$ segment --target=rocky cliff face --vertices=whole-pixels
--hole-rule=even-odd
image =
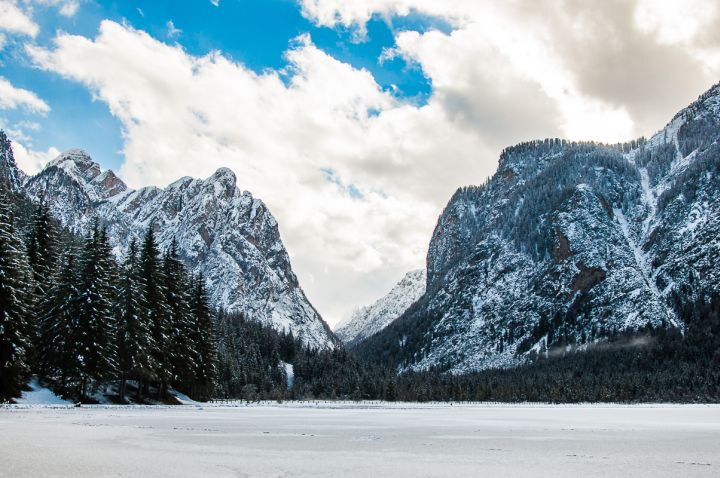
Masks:
[[[79,233],[86,232],[96,217],[107,228],[116,254],[122,255],[133,237],[140,238],[151,224],[157,234],[160,247],[164,249],[176,238],[181,256],[193,272],[203,274],[207,280],[213,303],[228,310],[244,312],[252,319],[274,326],[278,330],[287,329],[313,347],[324,348],[336,346],[336,338],[305,296],[291,267],[289,258],[280,238],[277,222],[262,201],[237,188],[235,175],[228,169],[222,168],[205,180],[184,177],[165,188],[148,187],[137,190],[130,189],[111,171],[104,171],[82,150],[72,150],[64,153],[47,165],[43,171],[24,180],[22,190],[34,200],[46,202],[54,214],[65,226]]]
[[[10,140],[7,137],[3,131],[0,131],[0,182],[2,182],[2,186],[11,191],[18,191],[23,176],[17,167],[14,158]]]
[[[424,269],[409,272],[384,296],[372,304],[356,310],[347,321],[339,324],[335,332],[344,344],[349,347],[382,330],[403,314],[408,308],[425,293],[426,273]]]
[[[463,188],[455,194],[440,217],[430,244],[427,262],[427,293],[396,322],[358,348],[362,353],[381,354],[399,369],[425,369],[436,366],[456,373],[523,363],[532,354],[545,354],[550,347],[581,346],[616,332],[647,327],[684,327],[674,311],[677,304],[697,298],[720,287],[720,214],[720,85],[716,86],[679,114],[653,138],[616,146],[548,140],[525,143],[503,151],[496,174],[484,186]]]

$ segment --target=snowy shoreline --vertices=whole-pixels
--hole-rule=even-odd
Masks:
[[[720,409],[720,404],[714,403],[670,403],[666,402],[652,403],[620,403],[592,402],[570,403],[522,402],[405,402],[321,400],[315,401],[264,401],[250,402],[238,400],[212,402],[193,402],[180,405],[148,404],[85,404],[78,406],[74,404],[50,403],[30,403],[0,404],[0,410],[15,409],[25,410],[30,409],[73,409],[77,408],[88,409],[174,409],[193,408],[198,409],[209,408],[218,409],[251,408],[314,409],[328,409],[351,410],[376,409],[398,410],[411,409],[450,409],[454,408],[471,409],[513,408],[517,409],[538,408],[590,408],[594,409],[603,408],[611,409],[622,408],[639,408],[652,409],[665,408],[669,409],[688,408],[699,408]]]

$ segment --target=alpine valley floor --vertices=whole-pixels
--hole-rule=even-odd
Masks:
[[[116,476],[202,476],[225,477],[264,476],[273,477],[306,476],[408,477],[465,476],[561,477],[594,476],[612,477],[717,476],[720,472],[720,407],[708,405],[675,406],[669,405],[584,405],[572,406],[528,405],[410,404],[290,403],[282,405],[228,406],[189,405],[174,407],[110,407],[55,408],[43,406],[11,406],[0,409],[0,476],[50,476],[73,477]]]

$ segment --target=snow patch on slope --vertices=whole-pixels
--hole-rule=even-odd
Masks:
[[[70,405],[72,402],[61,398],[49,389],[41,385],[37,379],[38,378],[32,378],[28,385],[31,390],[29,391],[23,391],[21,397],[15,400],[17,404],[26,405]]]

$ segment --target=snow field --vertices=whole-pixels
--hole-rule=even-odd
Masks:
[[[385,404],[381,402],[294,402],[290,404],[265,403],[260,406],[214,406],[207,404],[179,407],[121,407],[105,406],[74,408],[8,407],[0,409],[0,447],[3,465],[0,476],[250,476],[451,477],[478,476],[558,477],[595,476],[614,477],[717,476],[720,465],[720,406],[635,406],[599,405],[555,406],[542,404],[506,406],[430,404]]]

